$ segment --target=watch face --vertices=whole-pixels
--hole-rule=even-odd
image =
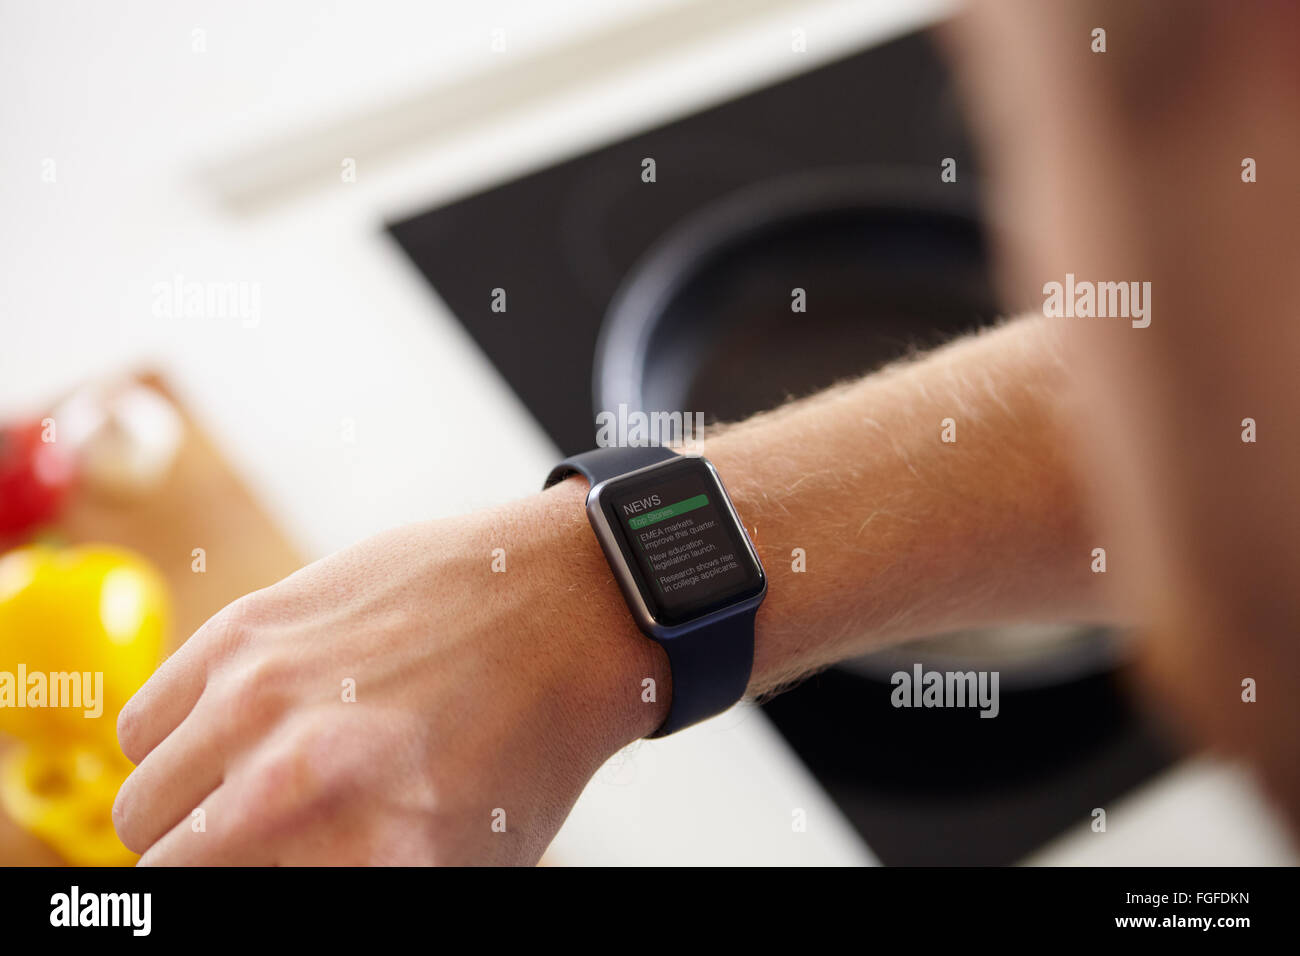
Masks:
[[[764,589],[764,574],[713,470],[700,458],[680,457],[643,474],[609,481],[602,487],[599,502],[643,600],[656,624],[676,626],[756,595]]]

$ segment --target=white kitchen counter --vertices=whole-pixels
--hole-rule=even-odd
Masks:
[[[383,224],[915,27],[942,12],[946,2],[755,3],[762,14],[710,19],[697,2],[350,3],[156,2],[131,5],[84,1],[0,7],[0,315],[0,414],[32,411],[87,377],[138,366],[161,367],[237,469],[306,554],[318,557],[393,524],[456,513],[532,492],[557,455],[549,440],[382,229]],[[560,863],[870,863],[872,856],[758,710],[746,706],[668,741],[645,742],[618,757],[592,783],[553,848]],[[571,54],[546,58],[588,32],[630,46],[629,68],[577,89],[535,84],[555,95],[525,98],[422,131],[422,110],[446,97],[472,97],[502,71],[536,68],[561,79]],[[152,310],[154,285],[184,281],[257,283],[261,298],[260,320],[160,318]],[[1250,804],[1228,799],[1223,813],[1203,826],[1226,827]],[[350,155],[358,159],[355,184],[327,174]],[[377,114],[393,116],[392,143],[363,121]],[[619,23],[637,16],[671,29],[619,31]],[[790,51],[793,29],[806,31],[808,53]],[[807,833],[790,826],[795,809],[807,812]],[[354,427],[355,443],[342,440],[345,420]],[[498,29],[506,51],[490,48]]]

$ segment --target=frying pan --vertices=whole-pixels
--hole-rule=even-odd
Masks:
[[[704,412],[706,420],[735,420],[877,368],[917,348],[927,348],[996,320],[999,314],[974,192],[964,184],[941,183],[936,170],[848,166],[758,183],[722,198],[680,223],[641,257],[610,303],[597,344],[593,383],[595,408],[608,410]],[[1069,626],[986,630],[939,636],[848,662],[843,667],[877,679],[923,656],[928,668],[1000,670],[1003,690],[1057,684],[1115,666],[1124,645],[1107,629]],[[791,309],[799,290],[803,290],[805,312]]]

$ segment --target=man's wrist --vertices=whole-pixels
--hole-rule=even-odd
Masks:
[[[671,696],[671,673],[664,650],[639,631],[587,518],[585,508],[587,485],[581,478],[570,478],[541,493],[534,501],[546,530],[548,558],[537,570],[555,598],[553,619],[545,626],[562,653],[561,671],[566,677],[569,712],[580,728],[586,728],[605,757],[631,742],[654,732],[666,717]]]

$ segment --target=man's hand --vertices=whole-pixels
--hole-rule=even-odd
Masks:
[[[418,525],[377,536],[227,606],[177,651],[123,709],[117,726],[123,751],[138,766],[120,791],[113,814],[119,835],[148,864],[532,864],[541,856],[592,773],[621,746],[654,730],[667,711],[666,657],[633,626],[584,517],[581,482],[569,482],[519,503],[468,518]],[[641,702],[641,681],[653,677],[662,689],[655,704]],[[493,548],[505,548],[505,572],[492,571]]]

